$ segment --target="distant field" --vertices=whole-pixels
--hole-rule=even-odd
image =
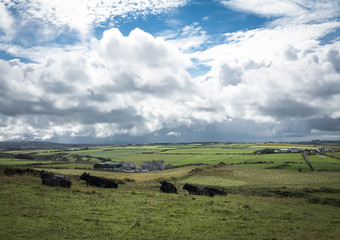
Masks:
[[[199,155],[191,156],[179,162],[175,162],[174,165],[187,164],[195,164],[199,163],[216,164],[220,162],[223,162],[227,164],[240,164],[258,162],[266,162],[268,163],[272,161],[276,163],[281,164],[285,162],[303,162],[303,159],[300,154],[291,153],[293,154],[269,154],[257,155],[253,154],[249,155],[234,155],[236,154],[230,155]]]
[[[264,187],[268,186],[301,188],[302,187],[326,187],[324,186],[340,188],[340,172],[300,172],[271,169],[253,169],[230,166],[222,166],[220,167],[211,167],[203,171],[195,171],[195,173],[187,178],[179,180],[182,183],[188,182],[203,185],[207,185],[224,187],[233,186],[251,186]]]
[[[42,161],[30,160],[16,159],[0,158],[0,165],[27,165],[40,164],[47,164],[54,163],[51,161]]]
[[[243,148],[236,149],[232,148],[191,148],[187,149],[183,149],[169,150],[163,153],[170,154],[202,154],[207,155],[234,154],[243,154],[252,153],[256,150],[253,149]]]
[[[327,156],[331,156],[337,158],[339,161],[340,159],[340,152],[330,152],[332,153],[328,153],[324,154]]]
[[[274,154],[254,154],[256,150],[270,148],[274,149],[291,148],[315,148],[318,146],[310,145],[263,143],[194,143],[190,144],[165,144],[143,145],[113,146],[107,146],[88,148],[87,150],[59,151],[54,150],[30,151],[23,151],[22,153],[29,154],[39,157],[39,160],[7,159],[0,159],[0,164],[7,165],[24,165],[36,163],[44,164],[49,163],[57,163],[56,168],[77,168],[76,164],[88,164],[86,168],[93,167],[93,164],[104,161],[125,162],[134,162],[141,166],[142,162],[155,160],[158,161],[162,160],[167,164],[177,166],[201,164],[215,164],[224,163],[228,165],[233,165],[241,167],[264,169],[270,168],[294,171],[310,171],[300,153]],[[319,157],[312,157],[311,161],[316,170],[340,170],[340,152],[327,153],[327,158],[323,159]],[[21,153],[20,151],[10,151],[7,153],[17,154]],[[53,168],[53,164],[47,167]],[[58,165],[61,163],[65,165]]]
[[[309,159],[312,165],[315,170],[335,170],[340,171],[340,160],[338,159],[336,159],[327,155],[308,155],[308,159]]]
[[[260,144],[256,145],[256,147],[261,148],[268,148],[281,149],[292,148],[307,149],[311,148],[315,148],[318,146],[313,145],[309,145],[293,144],[282,144],[272,143],[268,143],[266,144]]]
[[[50,164],[38,165],[34,166],[37,168],[41,168],[48,169],[48,168],[53,169],[91,169],[92,171],[94,164],[92,163],[54,163]]]
[[[159,161],[163,160],[165,164],[169,164],[178,165],[175,163],[181,163],[185,161],[185,159],[187,159],[191,156],[179,154],[174,155],[170,154],[150,153],[146,153],[144,154],[137,154],[121,156],[115,158],[114,161],[134,162],[140,165],[144,162],[149,161],[156,160],[154,161]],[[179,165],[183,165],[185,164],[181,164]]]
[[[114,159],[118,157],[129,155],[133,155],[136,154],[141,153],[145,150],[137,149],[132,149],[128,148],[124,149],[119,148],[115,149],[108,149],[102,150],[104,149],[95,150],[91,150],[73,151],[65,152],[63,153],[67,153],[71,155],[76,155],[85,156],[87,155],[93,157],[98,157],[105,158]]]

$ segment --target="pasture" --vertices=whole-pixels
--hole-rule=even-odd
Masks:
[[[263,169],[270,168],[283,169],[293,171],[310,171],[303,158],[300,153],[255,154],[257,150],[268,149],[286,149],[293,148],[297,149],[312,148],[316,148],[319,146],[311,145],[303,145],[263,143],[196,143],[192,144],[170,144],[138,145],[116,146],[109,146],[91,147],[86,150],[80,150],[68,151],[64,149],[57,151],[36,151],[32,153],[36,163],[43,164],[50,163],[49,168],[54,168],[50,164],[55,164],[57,168],[64,167],[66,168],[77,167],[73,164],[89,164],[85,167],[81,166],[76,168],[93,168],[89,165],[105,161],[124,162],[134,162],[139,165],[147,161],[159,161],[163,160],[165,164],[176,166],[204,164],[213,164],[224,163],[228,165],[234,165],[249,168],[256,168]],[[338,152],[333,152],[329,153],[323,153],[323,157],[317,157],[311,156],[311,163],[316,165],[316,170],[340,170]],[[16,161],[1,163],[2,159],[0,157],[0,164],[12,164],[25,165],[25,163],[18,164]],[[24,154],[30,154],[27,150]],[[35,162],[27,162],[32,164]]]
[[[95,147],[84,150],[24,151],[30,159],[0,158],[0,239],[35,239],[39,238],[58,239],[309,239],[337,239],[340,234],[340,163],[338,152],[307,156],[316,171],[311,171],[300,153],[254,154],[259,149],[267,149],[271,147],[290,148],[284,144],[200,143],[193,144],[167,144]],[[165,170],[150,172],[124,172],[104,171],[93,169],[93,164],[104,160],[119,161],[133,161],[140,165],[143,161],[160,160],[177,167]],[[38,172],[42,170],[69,177],[72,181],[72,188],[51,187],[42,185]],[[105,189],[86,185],[79,177],[85,171],[92,175],[119,180],[119,189]],[[217,187],[226,191],[228,195],[214,197],[191,195],[181,188],[186,182],[199,186]],[[178,190],[178,194],[160,193],[159,189],[161,180],[166,180],[174,184]],[[28,168],[30,171],[14,171]],[[20,151],[12,152],[20,155]]]
[[[199,178],[204,185],[220,183],[222,182],[209,182],[209,175],[213,180],[217,177],[228,179],[228,175],[235,174],[236,178],[245,179],[239,176],[246,174],[246,169],[237,167],[236,172],[244,170],[244,173],[234,173],[235,167],[224,167],[188,171],[182,180],[175,182],[180,194],[167,194],[158,192],[160,184],[156,181],[149,180],[135,183],[120,184],[118,189],[106,189],[87,186],[75,176],[71,177],[73,184],[71,189],[49,187],[41,184],[40,178],[30,174],[8,176],[1,174],[0,201],[0,208],[2,215],[0,222],[0,239],[35,239],[39,238],[58,239],[336,239],[340,232],[338,226],[340,222],[339,213],[339,205],[332,206],[332,202],[315,202],[315,199],[339,199],[340,194],[339,190],[332,193],[332,187],[327,191],[316,191],[316,195],[310,190],[301,195],[302,186],[339,185],[339,180],[334,176],[328,178],[321,173],[314,172],[315,176],[304,176],[302,182],[294,185],[292,181],[287,184],[288,188],[277,188],[272,186],[282,186],[295,172],[288,176],[281,176],[276,180],[278,184],[270,185],[270,178],[274,176],[274,172],[281,172],[286,170],[267,170],[273,172],[271,176],[267,176],[266,184],[267,188],[259,188],[261,180],[257,180],[256,187],[250,184],[255,178],[255,173],[239,183],[235,180],[223,184],[229,195],[212,197],[189,195],[182,188],[182,182],[193,182]],[[281,191],[291,193],[288,197],[281,194],[265,195],[269,193],[276,193]],[[256,168],[252,171],[264,171]],[[234,188],[242,185],[243,188]]]
[[[277,168],[296,171],[300,169],[307,172],[309,168],[305,166],[304,160],[300,153],[280,154],[255,154],[256,150],[267,149],[296,148],[315,148],[318,146],[308,145],[276,144],[269,143],[267,144],[235,143],[197,143],[193,144],[171,144],[139,145],[115,146],[103,146],[91,147],[85,150],[69,150],[63,149],[51,151],[24,151],[25,154],[33,156],[36,163],[46,164],[46,160],[53,164],[68,163],[78,163],[93,164],[104,161],[125,162],[134,162],[139,165],[146,161],[158,160],[157,161],[163,160],[167,164],[178,166],[198,164],[217,164],[221,162],[230,165],[238,165],[250,168]],[[329,156],[316,164],[321,165],[325,165],[324,171],[331,167],[329,170],[339,170],[336,166],[332,166],[332,163],[337,163],[337,152],[333,152],[334,156]],[[11,151],[6,153],[18,154],[21,151]],[[0,157],[0,164],[6,165],[15,163],[1,163],[2,159]],[[27,164],[32,164],[35,162],[27,162]],[[22,163],[18,165],[23,165],[26,163]]]

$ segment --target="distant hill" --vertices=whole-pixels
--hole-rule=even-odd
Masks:
[[[104,144],[74,144],[56,143],[50,142],[28,141],[22,141],[20,142],[0,142],[0,151],[21,150],[35,150],[54,149],[77,148],[83,148],[92,146],[101,146]],[[340,140],[333,141],[329,140],[312,140],[312,141],[291,142],[288,143],[290,144],[314,145],[336,146],[340,146]],[[216,142],[203,142],[205,143],[200,142],[200,144],[205,144],[218,143]],[[191,142],[193,143],[176,143],[179,144],[193,144],[196,142]],[[161,144],[159,143],[156,143],[152,144],[145,144],[148,145]],[[171,143],[162,143],[162,145],[166,145]],[[285,142],[286,145],[288,142]],[[270,143],[274,143],[276,142],[272,142]],[[227,142],[230,143],[231,145],[231,142]],[[129,145],[131,144],[126,144]],[[139,145],[141,144],[136,144]]]
[[[76,148],[89,146],[89,144],[85,145],[86,144],[65,144],[49,142],[45,142],[27,141],[23,141],[19,142],[0,142],[0,151],[19,150],[34,150],[55,149],[72,148]]]
[[[334,140],[336,141],[328,140],[314,140],[310,141],[306,141],[298,142],[294,142],[294,144],[312,145],[322,145],[335,146],[339,146],[340,144],[340,140]]]

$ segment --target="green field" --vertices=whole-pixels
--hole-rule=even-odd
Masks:
[[[278,144],[270,143],[266,144],[252,143],[193,143],[191,144],[171,144],[139,145],[114,146],[91,147],[86,150],[68,151],[63,150],[57,151],[49,151],[47,150],[30,152],[26,150],[21,152],[34,157],[34,160],[23,159],[12,161],[13,159],[0,159],[0,164],[7,165],[24,165],[37,163],[42,164],[52,163],[62,167],[68,168],[77,167],[72,163],[92,165],[96,163],[106,161],[123,162],[134,162],[140,165],[145,161],[162,160],[167,164],[178,166],[200,164],[213,164],[224,163],[228,165],[233,165],[250,168],[257,168],[261,169],[272,168],[289,170],[294,171],[311,171],[300,153],[262,154],[255,154],[256,150],[267,149],[300,148],[316,148],[317,146],[308,145]],[[339,152],[326,153],[323,157],[310,156],[312,165],[315,165],[315,170],[340,170],[339,165]],[[19,154],[21,151],[10,151],[6,153]],[[69,167],[64,165],[70,163]],[[63,167],[58,164],[63,163]],[[89,169],[89,166],[84,167]]]
[[[340,167],[339,152],[331,152],[321,155],[307,155],[315,171],[311,171],[300,153],[254,154],[258,149],[307,148],[299,145],[242,143],[194,143],[192,144],[173,144],[110,146],[93,147],[86,150],[20,151],[3,152],[4,157],[0,159],[0,239],[38,239],[42,238],[55,239],[297,239],[337,239],[340,235]],[[95,163],[107,160],[133,162],[140,164],[145,161],[160,160],[177,167],[165,170],[141,173],[135,172],[124,172],[104,171],[93,169]],[[121,181],[118,189],[102,189],[88,186],[78,178],[85,171],[92,175],[105,177]],[[39,170],[45,170],[53,173],[70,177],[73,186],[69,189],[41,185]],[[213,186],[227,191],[229,195],[212,197],[190,195],[182,188],[185,182],[201,186]],[[166,180],[175,184],[178,190],[178,194],[159,193],[160,180]],[[28,159],[18,159],[16,154],[27,154]]]
[[[340,152],[332,152],[330,153],[326,153],[325,156],[329,156],[337,159],[340,160]]]
[[[0,239],[166,239],[330,239],[335,239],[339,236],[340,190],[330,193],[333,188],[328,188],[324,191],[317,186],[339,186],[339,178],[335,173],[321,172],[300,173],[283,170],[248,169],[229,166],[220,167],[206,167],[200,170],[186,167],[184,175],[175,184],[179,190],[179,194],[166,194],[158,192],[159,184],[149,179],[145,181],[120,185],[118,189],[102,189],[88,186],[76,177],[71,177],[73,184],[71,189],[55,188],[41,185],[39,177],[25,174],[8,176],[0,174],[0,209],[2,216],[0,222]],[[189,195],[182,188],[184,182],[206,185],[222,185],[229,192],[228,196],[209,197]],[[306,186],[314,186],[315,193],[311,190],[303,191]],[[283,185],[287,187],[276,188]],[[243,188],[232,188],[237,186]]]
[[[17,159],[9,158],[0,158],[0,165],[26,165],[43,164],[49,164],[54,162],[52,161],[46,161],[28,160]]]
[[[228,166],[221,166],[206,167],[204,170],[197,170],[194,175],[190,175],[186,178],[179,180],[180,183],[189,182],[201,185],[205,185],[225,187],[236,186],[267,187],[267,186],[274,187],[303,188],[312,186],[317,188],[324,187],[330,187],[339,188],[340,178],[339,180],[340,173],[338,172],[325,171],[319,172],[300,172],[272,169],[252,169],[240,167]]]
[[[254,149],[244,148],[190,148],[186,149],[180,149],[168,150],[164,153],[171,154],[195,154],[200,155],[198,154],[209,155],[216,155],[235,154],[240,154],[253,153],[254,151]]]
[[[308,158],[310,161],[314,169],[317,170],[321,171],[322,170],[335,170],[340,171],[340,160],[334,158],[329,156],[321,155],[309,155]]]

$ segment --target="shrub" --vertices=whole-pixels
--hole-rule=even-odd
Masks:
[[[126,182],[135,182],[135,180],[130,178],[124,178],[123,181]]]
[[[40,175],[40,171],[30,168],[23,168],[2,166],[0,167],[0,171],[3,175],[4,174],[8,176],[11,176],[15,174],[21,175],[26,174],[35,175],[33,176],[38,176]]]
[[[113,180],[118,184],[125,184],[125,181],[121,179],[114,178]]]
[[[34,157],[32,155],[26,154],[16,154],[14,157],[14,158],[19,159],[25,159],[34,160]]]

